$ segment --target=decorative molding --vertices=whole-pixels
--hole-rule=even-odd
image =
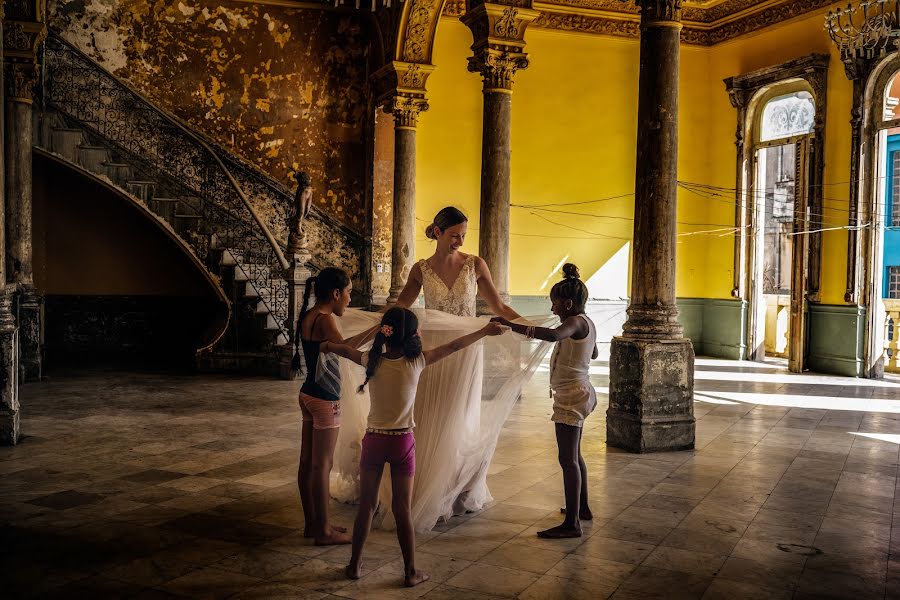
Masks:
[[[473,56],[468,59],[468,68],[470,72],[480,73],[484,82],[484,91],[511,91],[513,79],[516,72],[528,66],[524,37],[527,26],[539,16],[538,12],[527,8],[489,3],[484,3],[477,6],[460,19],[472,31],[474,42],[472,46]]]
[[[397,92],[384,107],[386,111],[394,116],[395,124],[395,128],[400,129],[414,129],[417,127],[419,114],[428,110],[429,106],[425,97],[413,96]]]
[[[633,38],[639,37],[640,2],[646,2],[666,14],[673,15],[678,4],[684,26],[681,35],[682,43],[689,45],[712,46],[828,6],[833,0],[729,0],[717,3],[686,0],[639,0],[635,2],[620,0],[542,0],[533,3],[540,14],[531,26],[543,29],[599,35]],[[465,0],[447,0],[442,16],[459,17],[465,14]]]
[[[3,61],[6,101],[33,103],[34,89],[38,82],[40,74],[39,57],[39,48],[48,33],[46,27],[42,22],[9,20],[3,22]],[[28,12],[25,8],[9,6],[16,3],[6,2],[5,7],[7,11],[15,14]]]
[[[682,15],[682,0],[636,0],[636,3],[641,6],[642,19],[652,22],[659,21],[681,21]]]

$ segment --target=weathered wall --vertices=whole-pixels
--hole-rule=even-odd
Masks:
[[[173,113],[293,189],[292,172],[306,169],[314,179],[316,205],[357,231],[365,231],[367,220],[364,192],[367,49],[365,25],[360,16],[319,10],[290,8],[244,2],[195,0],[51,0],[47,8],[50,27],[119,77],[126,80],[155,103]]]

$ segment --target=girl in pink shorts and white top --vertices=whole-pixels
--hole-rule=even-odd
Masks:
[[[590,415],[597,405],[596,393],[589,376],[590,361],[598,356],[595,325],[584,313],[589,291],[580,279],[577,267],[569,262],[563,267],[564,279],[553,286],[550,293],[551,311],[561,319],[561,325],[554,329],[528,326],[509,322],[501,318],[494,318],[514,331],[534,338],[557,343],[551,356],[550,379],[551,394],[554,400],[552,421],[556,424],[559,462],[562,468],[566,503],[564,522],[559,526],[538,532],[538,536],[548,538],[582,537],[580,520],[592,520],[592,515],[588,503],[586,466],[580,448],[584,420]]]
[[[369,383],[371,405],[360,458],[360,504],[353,531],[352,554],[346,573],[352,580],[361,577],[361,556],[377,505],[384,463],[391,465],[392,507],[397,526],[397,533],[405,565],[405,584],[411,587],[428,580],[429,575],[415,568],[415,535],[410,511],[415,470],[414,405],[419,378],[424,368],[476,342],[487,335],[499,335],[508,329],[497,323],[490,323],[480,330],[431,350],[422,350],[416,315],[407,309],[396,307],[385,312],[371,351],[363,353],[350,346],[328,342],[322,344],[321,351],[335,353],[366,367],[366,379],[360,391]]]

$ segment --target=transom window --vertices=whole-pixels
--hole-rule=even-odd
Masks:
[[[812,133],[815,123],[815,105],[811,93],[804,91],[794,93],[778,96],[767,102],[763,110],[761,122],[760,141],[764,142]]]

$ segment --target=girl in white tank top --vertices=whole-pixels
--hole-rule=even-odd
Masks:
[[[551,357],[550,388],[554,402],[552,419],[555,423],[560,462],[563,472],[566,505],[564,522],[556,527],[538,532],[538,537],[553,538],[582,537],[581,520],[592,520],[592,515],[588,504],[586,467],[580,448],[584,420],[597,406],[596,393],[589,377],[590,362],[597,357],[596,334],[595,325],[584,313],[589,291],[580,279],[577,267],[569,262],[563,268],[564,279],[553,286],[550,293],[551,311],[561,319],[560,326],[552,329],[515,324],[499,317],[494,319],[508,326],[515,332],[534,338],[557,343]]]

